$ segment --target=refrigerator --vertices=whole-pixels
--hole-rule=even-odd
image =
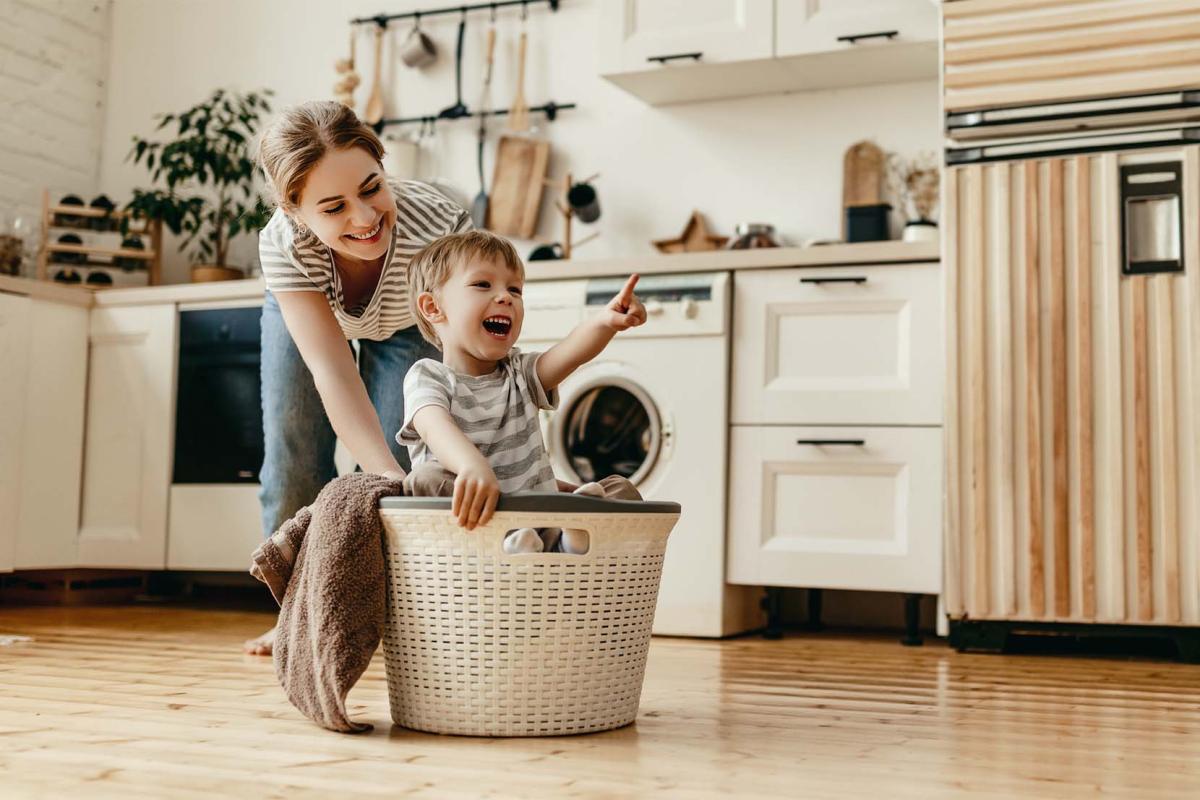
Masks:
[[[946,330],[945,597],[953,644],[963,649],[1000,649],[1011,633],[1076,634],[1113,626],[1126,635],[1166,635],[1189,661],[1200,659],[1200,340],[1200,81],[1195,90],[1170,85],[1121,95],[1053,98],[976,109],[947,107],[943,206]]]

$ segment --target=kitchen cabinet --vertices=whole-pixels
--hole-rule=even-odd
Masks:
[[[1200,506],[1195,489],[1200,470],[1200,229],[1200,147],[1184,146],[980,164],[948,168],[945,199],[947,372],[946,610],[952,620],[1200,626]],[[1135,188],[1176,176],[1176,190],[1153,194]],[[1144,258],[1147,232],[1153,234],[1154,260]],[[1140,215],[1148,204],[1160,212],[1153,218]]]
[[[821,53],[856,48],[886,48],[894,44],[937,42],[939,19],[936,5],[929,0],[776,0],[776,55],[781,56]]]
[[[5,377],[0,392],[0,406],[4,411],[0,426],[0,513],[4,532],[0,534],[0,569],[50,568],[74,566],[77,556],[77,534],[84,417],[88,311],[86,307],[0,293],[0,373]]]
[[[1036,103],[1050,104],[1127,95],[1142,95],[1195,88],[1200,82],[1200,66],[1195,55],[1200,44],[1200,8],[1196,3],[1173,0],[963,0],[943,5],[943,36],[944,46],[943,107],[948,113]],[[1045,115],[1063,115],[1063,107],[1047,108]],[[1146,109],[1158,104],[1145,101]]]
[[[165,566],[168,498],[171,464],[177,323],[174,303],[144,306],[98,307],[92,310],[89,333],[88,397],[79,539],[79,564],[84,566],[161,569]]]
[[[666,64],[695,59],[676,57],[694,54],[705,63],[714,63],[769,58],[773,55],[774,15],[774,0],[624,0],[602,4],[605,23],[610,26],[615,47],[608,52],[616,56],[618,71],[636,71],[662,63],[655,59],[666,59]]]
[[[629,0],[600,4],[600,72],[603,77],[652,105],[828,88],[931,79],[938,76],[938,7],[928,0],[714,0],[693,3],[680,0]],[[862,36],[885,33],[893,36]]]
[[[939,425],[942,415],[941,368],[940,273],[935,263],[906,266],[876,266],[739,271],[735,277],[733,390],[731,418],[734,424],[820,424]]]
[[[738,271],[735,281],[728,580],[735,584],[939,594],[941,590],[942,408],[940,271],[937,263]]]

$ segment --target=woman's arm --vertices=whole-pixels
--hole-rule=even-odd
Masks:
[[[376,410],[370,400],[354,359],[352,351],[325,298],[320,292],[279,292],[275,294],[287,328],[312,376],[334,431],[364,472],[383,474],[389,472],[405,474],[388,447]]]

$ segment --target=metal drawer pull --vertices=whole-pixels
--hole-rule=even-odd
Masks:
[[[857,43],[859,40],[875,38],[881,38],[894,39],[898,34],[897,30],[863,34],[841,36],[837,37],[837,41],[846,42],[853,44]]]
[[[826,446],[858,446],[860,447],[865,445],[865,439],[799,439],[795,442],[799,445]]]
[[[697,61],[701,60],[703,52],[688,52],[676,54],[653,56],[648,57],[647,61],[663,64],[673,60],[690,59]]]
[[[865,284],[868,279],[864,276],[851,276],[847,277],[809,277],[800,279],[801,283],[815,284],[834,283],[844,283]]]

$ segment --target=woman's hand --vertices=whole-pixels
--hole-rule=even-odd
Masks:
[[[601,319],[604,324],[611,329],[618,332],[644,324],[647,319],[647,313],[644,306],[634,293],[634,289],[640,277],[637,273],[631,275],[627,282],[621,290],[607,306]]]
[[[479,458],[460,471],[455,481],[451,512],[457,519],[457,523],[468,530],[472,530],[478,525],[484,525],[489,522],[495,510],[500,494],[499,483],[486,460]]]

